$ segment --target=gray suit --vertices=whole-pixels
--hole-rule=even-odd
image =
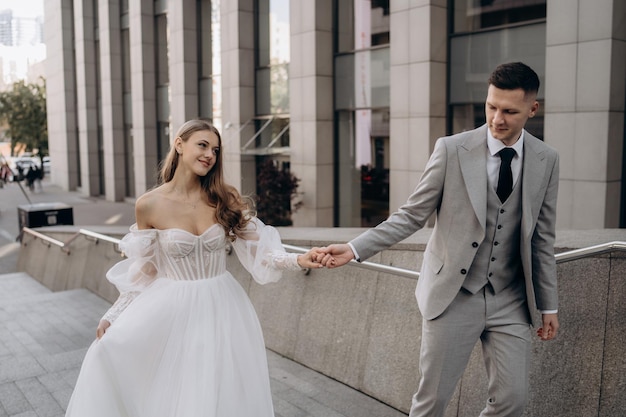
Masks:
[[[493,237],[486,236],[489,190],[486,165],[487,161],[487,125],[474,130],[439,139],[418,185],[405,204],[384,222],[350,241],[361,259],[365,259],[407,237],[424,226],[431,215],[437,211],[436,224],[426,249],[416,291],[418,305],[426,326],[431,326],[448,314],[449,320],[467,320],[467,328],[473,323],[472,313],[460,299],[473,296],[463,287],[482,242]],[[556,268],[553,249],[558,180],[558,153],[525,131],[521,183],[521,197],[519,225],[521,267],[519,285],[515,292],[502,295],[513,297],[502,302],[509,304],[520,301],[520,311],[509,312],[512,322],[527,320],[535,316],[536,310],[556,310],[558,306]],[[436,378],[449,379],[446,390],[453,389],[465,366],[474,343],[480,336],[484,348],[490,341],[481,330],[476,336],[475,331],[466,337],[470,340],[455,367],[463,368],[440,371]],[[432,339],[425,336],[423,331],[421,366],[424,379],[424,361],[438,361],[437,346],[424,346],[432,340],[440,343],[453,342],[440,337]],[[513,333],[529,342],[530,332],[527,325],[517,328]],[[491,297],[489,287],[479,297]],[[436,358],[424,356],[424,351],[434,352]],[[451,314],[460,308],[456,317]],[[428,384],[429,380],[423,380],[421,385]],[[437,414],[432,410],[428,416]],[[518,357],[509,357],[512,362]]]

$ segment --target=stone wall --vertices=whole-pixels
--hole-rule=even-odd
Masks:
[[[233,254],[228,257],[228,267],[248,293],[257,311],[269,349],[353,387],[407,413],[419,377],[418,362],[420,342],[421,318],[414,297],[416,280],[350,266],[332,270],[315,270],[307,274],[289,271],[280,282],[262,286],[254,283]],[[620,416],[626,406],[626,312],[626,254],[617,252],[559,264],[561,331],[556,341],[548,342],[534,341],[531,377],[531,401],[524,416]],[[73,237],[68,254],[31,237],[24,237],[17,269],[28,273],[54,291],[82,287],[87,288],[112,302],[118,293],[104,278],[105,271],[122,257],[112,244],[74,236],[76,229],[68,225],[38,230],[65,243]],[[480,347],[477,345],[446,416],[476,416],[483,407],[486,396],[486,379]],[[303,247],[320,246],[336,241],[343,242],[359,234],[360,229],[300,228],[284,228],[280,230],[284,243]],[[430,231],[426,230],[377,255],[368,261],[417,270]],[[561,232],[557,239],[557,252],[614,241],[626,241],[626,230],[601,230]],[[125,230],[89,228],[120,239]]]

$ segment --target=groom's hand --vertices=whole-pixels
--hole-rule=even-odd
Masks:
[[[354,259],[354,254],[348,244],[333,244],[319,250],[325,254],[319,261],[323,265],[328,268],[333,268],[345,265],[349,262]]]

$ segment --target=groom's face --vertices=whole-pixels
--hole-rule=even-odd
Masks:
[[[493,137],[501,141],[507,146],[511,146],[518,140],[527,120],[535,115],[539,106],[535,94],[526,94],[523,89],[506,90],[490,85],[488,91],[485,107],[486,119],[488,126]]]

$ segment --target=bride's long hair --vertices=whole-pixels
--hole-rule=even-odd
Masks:
[[[193,133],[200,131],[209,131],[215,134],[218,139],[219,151],[216,155],[216,162],[212,169],[204,176],[200,178],[201,186],[207,195],[209,203],[216,208],[216,221],[224,227],[226,234],[231,240],[242,233],[253,214],[254,209],[252,199],[242,197],[234,187],[225,183],[223,178],[222,147],[222,139],[220,133],[209,121],[201,119],[193,119],[184,123],[179,129],[175,137],[179,137],[185,143]],[[172,143],[167,155],[161,165],[159,176],[159,183],[162,184],[171,181],[177,168],[179,160],[179,155]]]

